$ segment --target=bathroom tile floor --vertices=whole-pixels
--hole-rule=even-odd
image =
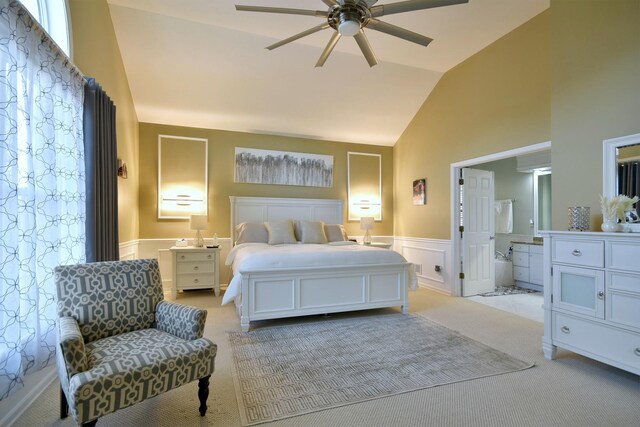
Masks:
[[[542,307],[543,303],[543,294],[540,292],[533,293],[497,296],[491,297],[475,296],[467,297],[468,300],[483,304],[527,318],[536,321],[543,323],[544,316]]]

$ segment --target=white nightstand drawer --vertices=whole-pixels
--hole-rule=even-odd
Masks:
[[[529,245],[525,244],[518,243],[514,243],[513,246],[513,251],[516,252],[524,252],[528,253],[529,251]]]
[[[558,313],[554,313],[553,337],[560,345],[564,344],[587,352],[594,355],[629,366],[636,370],[640,369],[640,334],[631,332],[616,328],[610,327],[600,323],[589,321]]]
[[[182,252],[177,254],[177,261],[179,262],[186,261],[184,262],[207,261],[211,261],[215,258],[215,254],[210,252],[209,253],[205,252],[196,252],[190,253],[186,252]]]
[[[529,267],[529,254],[527,253],[517,252],[513,252],[512,259],[513,265],[516,266],[525,267]]]
[[[181,289],[185,289],[210,288],[214,287],[214,278],[213,274],[181,274],[177,276],[177,286]]]
[[[553,262],[557,262],[582,266],[588,266],[594,268],[600,268],[604,267],[604,242],[595,240],[586,240],[554,239],[552,251],[553,255]]]
[[[177,274],[192,273],[212,273],[214,270],[214,264],[211,262],[178,262],[177,267]]]

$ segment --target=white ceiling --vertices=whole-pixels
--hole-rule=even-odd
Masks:
[[[438,81],[442,74],[549,7],[549,0],[472,0],[466,4],[405,13],[380,18],[385,21],[431,37],[435,40],[426,48],[376,31],[364,30],[380,63],[370,69],[353,39],[343,37],[322,69],[313,67],[334,30],[325,30],[271,51],[263,48],[321,23],[323,18],[235,11],[234,4],[326,10],[321,0],[108,0],[117,38],[139,121],[194,127],[305,137],[309,138],[391,146],[396,142]],[[381,0],[378,4],[393,3],[398,0]]]

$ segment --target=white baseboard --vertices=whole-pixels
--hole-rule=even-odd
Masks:
[[[42,370],[29,375],[25,379],[25,385],[23,389],[19,390],[12,395],[0,401],[0,426],[10,426],[16,423],[27,409],[56,378],[55,360],[54,366],[50,366]]]

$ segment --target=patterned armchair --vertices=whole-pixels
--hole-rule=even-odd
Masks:
[[[202,338],[207,311],[164,301],[159,269],[156,259],[106,262],[57,267],[54,272],[57,291],[58,330],[57,367],[61,385],[61,418],[68,416],[69,409],[78,424],[95,425],[99,417],[134,404],[199,378],[200,415],[204,417],[210,376],[213,372],[217,346],[206,338]]]

